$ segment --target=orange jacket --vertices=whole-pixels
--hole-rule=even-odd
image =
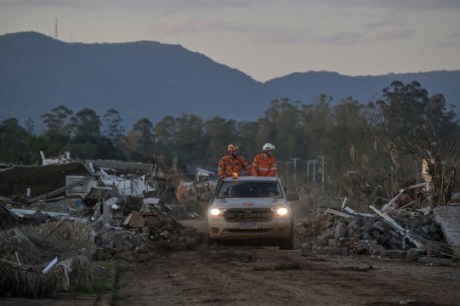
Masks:
[[[240,174],[240,172],[243,168],[245,170],[245,174],[249,177],[250,173],[247,161],[242,157],[240,156],[233,157],[233,156],[229,154],[222,157],[219,163],[218,168],[218,175],[220,178],[231,177],[234,172]]]
[[[256,155],[252,164],[251,171],[251,175],[254,176],[277,176],[277,162],[275,157],[273,156],[269,156],[263,153],[259,153],[261,154]]]

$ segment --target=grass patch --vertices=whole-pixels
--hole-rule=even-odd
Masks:
[[[111,272],[115,272],[117,271],[117,267],[116,262],[112,261],[104,261],[102,265],[102,267],[106,269],[106,270]]]
[[[111,261],[105,261],[100,263],[94,264],[93,271],[93,279],[90,284],[79,284],[75,287],[74,291],[78,293],[95,294],[99,294],[111,292],[113,291],[114,280],[116,276],[118,268],[115,262]]]
[[[101,280],[97,280],[93,281],[90,285],[85,285],[81,284],[79,285],[75,288],[75,292],[79,293],[94,294],[100,294],[109,292],[113,289],[112,288],[107,279],[99,279]]]

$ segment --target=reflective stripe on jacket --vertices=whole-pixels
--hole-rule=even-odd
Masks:
[[[259,153],[261,154],[256,155],[252,164],[251,169],[251,175],[254,176],[277,176],[277,167],[276,162],[277,164],[276,158],[273,156],[269,156],[263,153]]]
[[[222,157],[219,163],[218,168],[218,176],[222,178],[229,177],[231,177],[234,172],[240,174],[240,172],[243,168],[245,170],[245,174],[249,177],[250,173],[247,161],[242,157],[240,156],[233,157],[232,155],[227,155],[223,157]]]

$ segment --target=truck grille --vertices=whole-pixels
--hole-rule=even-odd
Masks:
[[[229,209],[225,211],[224,216],[225,221],[229,222],[250,221],[265,221],[265,222],[273,220],[274,213],[271,209],[265,208],[258,209],[256,208],[246,209]]]

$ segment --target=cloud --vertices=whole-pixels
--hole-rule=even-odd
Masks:
[[[343,45],[353,45],[365,42],[364,34],[355,32],[356,33],[348,32],[342,32],[344,33],[339,33],[329,36],[319,37],[315,40],[317,41],[324,44]]]
[[[197,33],[195,34],[210,32],[219,33],[223,32],[246,33],[266,33],[272,35],[281,32],[288,32],[288,29],[281,26],[261,23],[251,23],[232,21],[226,21],[214,19],[200,18],[198,19],[191,19],[184,21],[169,22],[169,23],[162,21],[160,25],[152,27],[152,33],[160,35],[179,35],[189,33]]]
[[[391,27],[393,28],[386,29],[378,33],[377,33],[370,38],[369,41],[386,41],[405,38],[408,38],[413,36],[415,32],[412,30],[406,27]]]
[[[455,47],[460,46],[460,32],[457,32],[452,34],[447,37],[445,42],[439,44],[440,46],[445,47]]]
[[[410,37],[414,35],[414,31],[413,31],[406,27],[392,27],[394,28],[389,28],[382,31],[372,33],[360,32],[344,32],[335,34],[330,36],[318,37],[317,41],[325,44],[342,45],[347,45],[364,44],[378,42],[386,42],[401,39],[405,39]]]
[[[384,27],[393,26],[395,23],[395,21],[387,19],[383,19],[385,20],[381,20],[370,22],[365,24],[365,28],[371,29]]]
[[[166,24],[162,22],[162,25],[152,27],[152,32],[157,35],[163,35],[174,36],[187,33],[200,33],[214,31],[222,26],[220,21],[214,20],[209,20],[202,19],[204,20],[193,20],[185,22],[179,22]]]
[[[261,8],[270,6],[287,7],[309,7],[313,6],[334,7],[356,7],[379,8],[400,9],[423,10],[456,9],[460,9],[460,1],[456,0],[346,0],[283,0],[167,0],[80,0],[76,1],[60,0],[0,0],[0,5],[19,6],[44,6],[85,8],[104,7],[132,9],[150,9],[164,11],[182,11],[186,10],[248,7]]]
[[[379,8],[395,9],[414,10],[429,10],[452,9],[460,9],[460,1],[456,0],[349,0],[345,1],[341,0],[322,0],[321,4],[325,6],[336,7],[356,7]],[[305,1],[299,1],[299,3],[304,3],[308,4],[318,3],[314,0],[307,0]]]
[[[116,9],[139,10],[177,11],[182,11],[200,9],[211,9],[227,7],[234,7],[249,6],[248,1],[240,0],[234,0],[230,1],[222,0],[170,0],[166,1],[162,0],[80,0],[76,1],[60,0],[0,0],[0,5],[4,5],[20,7],[43,7],[47,6],[86,9],[95,8],[111,8]]]
[[[328,45],[350,45],[389,41],[411,37],[415,32],[408,27],[388,20],[374,23],[370,26],[364,26],[363,30],[334,32],[333,30],[330,34],[323,34],[315,33],[315,28],[309,29],[308,27],[296,28],[287,27],[287,25],[263,23],[251,23],[232,21],[225,21],[214,19],[193,19],[191,20],[165,23],[152,27],[151,32],[156,35],[163,36],[176,36],[184,34],[199,34],[231,32],[241,34],[247,34],[253,43],[270,44],[295,44],[316,43]]]
[[[312,41],[313,37],[309,31],[292,31],[287,30],[283,31],[281,29],[277,31],[260,33],[252,40],[256,43],[271,44],[301,44],[307,42]]]
[[[105,13],[108,18],[119,20],[119,15],[114,15],[114,11],[130,12],[126,22],[134,24],[133,20],[144,20],[144,29],[160,38],[169,38],[187,34],[197,35],[211,33],[215,35],[232,34],[242,34],[253,43],[274,44],[298,44],[351,45],[394,40],[411,37],[415,32],[405,23],[411,23],[404,10],[408,9],[417,10],[437,10],[443,8],[460,9],[460,0],[324,0],[320,1],[314,0],[167,0],[81,0],[77,1],[55,0],[0,0],[0,7],[7,5],[41,7],[44,11],[49,7],[71,10],[75,8],[93,10],[111,8],[110,12]]]

